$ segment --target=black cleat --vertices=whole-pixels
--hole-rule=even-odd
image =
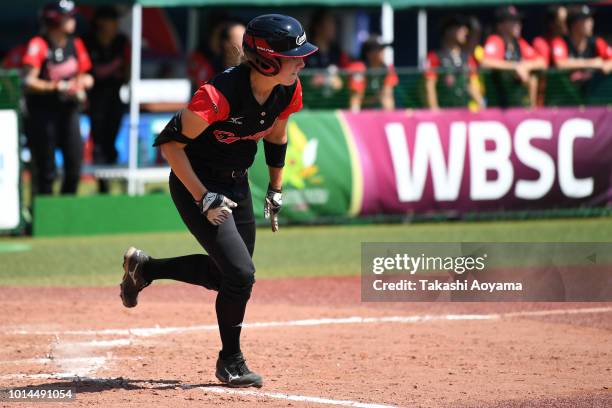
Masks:
[[[149,260],[149,256],[141,250],[139,250],[133,247],[131,247],[125,252],[123,264],[124,273],[122,281],[120,285],[120,296],[125,307],[131,308],[136,306],[139,292],[151,283],[142,277],[142,265]]]
[[[247,366],[242,353],[239,353],[226,359],[222,359],[219,355],[216,365],[216,376],[218,380],[230,387],[256,387],[260,388],[263,384],[263,380],[261,376],[249,370]]]

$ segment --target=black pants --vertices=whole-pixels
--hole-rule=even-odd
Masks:
[[[95,89],[90,96],[90,107],[89,114],[91,122],[91,135],[94,146],[93,157],[94,164],[101,165],[115,164],[117,162],[118,154],[115,144],[123,115],[125,111],[125,106],[118,97],[119,89],[112,88],[108,90],[100,89]],[[99,187],[101,192],[108,192],[108,186],[106,180],[99,180]]]
[[[40,107],[30,110],[26,131],[30,150],[32,154],[32,160],[34,177],[33,192],[40,194],[51,194],[53,183],[56,177],[55,149],[59,147],[62,153],[64,164],[63,168],[64,176],[61,190],[62,194],[74,194],[77,190],[82,162],[83,146],[80,133],[79,120],[79,111],[77,107],[72,105],[65,106],[58,104],[54,106]]]
[[[210,179],[199,175],[204,185],[211,191],[224,194],[238,204],[229,219],[219,226],[212,226],[199,211],[192,196],[177,177],[171,172],[169,183],[172,198],[181,217],[189,230],[209,255],[199,254],[163,259],[153,259],[143,267],[144,277],[151,281],[157,279],[172,279],[202,286],[217,291],[216,308],[218,322],[223,346],[221,354],[224,358],[240,352],[239,338],[247,302],[250,297],[252,287],[255,281],[255,269],[252,259],[255,241],[255,223],[249,186],[247,177],[222,181]]]

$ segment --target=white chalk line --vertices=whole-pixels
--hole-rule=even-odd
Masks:
[[[612,307],[598,307],[593,308],[559,309],[483,314],[455,314],[367,317],[361,317],[357,316],[337,318],[327,318],[246,323],[242,326],[246,328],[266,328],[300,326],[313,326],[343,324],[401,323],[407,324],[412,323],[447,321],[494,320],[499,320],[511,318],[563,315],[606,313],[612,312]],[[215,324],[179,327],[160,327],[117,329],[54,331],[50,330],[16,330],[4,331],[3,334],[18,335],[64,335],[87,336],[110,336],[117,335],[143,337],[205,331],[217,331],[219,327]],[[129,345],[130,339],[108,340],[108,346]],[[98,342],[105,345],[104,341]]]
[[[118,338],[120,339],[104,340],[96,340],[77,342],[62,342],[63,347],[82,348],[109,348],[121,346],[126,346],[134,344],[134,339],[128,338]]]
[[[142,357],[121,357],[113,356],[112,353],[107,353],[106,356],[68,357],[38,358],[29,358],[17,360],[0,361],[0,365],[6,366],[28,364],[50,366],[61,369],[60,371],[52,373],[48,373],[26,374],[20,373],[0,375],[0,379],[5,380],[29,378],[32,379],[63,379],[87,376],[106,366],[109,362],[135,360],[142,360]]]
[[[89,375],[104,367],[107,361],[107,357],[90,357],[88,358],[83,358],[81,362],[76,363],[67,361],[68,365],[70,368],[64,371],[52,373],[25,374],[21,373],[1,375],[0,379],[4,380],[19,379],[62,379],[80,377]],[[58,363],[59,369],[63,365],[59,359]]]
[[[362,408],[396,408],[392,405],[373,403],[366,403],[348,400],[338,400],[326,398],[279,393],[265,392],[246,390],[241,390],[219,387],[198,387],[198,388],[208,392],[246,396],[265,397],[273,399],[279,399],[283,400],[314,403],[330,405],[343,406]]]
[[[95,361],[101,361],[107,358],[104,356],[100,356],[98,357],[83,357],[61,358],[50,357],[48,358],[30,358],[10,360],[0,361],[0,365],[8,365],[31,364],[56,364],[59,362],[66,362],[79,363]]]
[[[142,357],[123,357],[119,358],[113,357],[112,352],[106,352],[105,356],[97,355],[90,355],[94,350],[134,344],[133,339],[115,339],[113,340],[98,340],[78,342],[54,342],[52,344],[56,350],[49,356],[42,358],[28,358],[4,361],[0,361],[0,365],[4,366],[11,365],[20,365],[27,364],[40,365],[53,367],[58,372],[50,373],[26,374],[20,373],[14,374],[0,375],[0,379],[4,380],[26,378],[40,379],[80,377],[90,375],[107,365],[110,360],[138,360]],[[58,352],[61,355],[53,355]],[[59,341],[56,337],[55,341]],[[64,355],[67,353],[71,355]]]
[[[173,387],[173,388],[190,389],[196,389],[210,393],[236,395],[247,397],[253,397],[275,399],[290,401],[313,403],[328,405],[343,406],[359,408],[398,408],[397,406],[377,403],[367,403],[349,400],[341,400],[312,396],[250,390],[221,387],[205,387],[186,384],[180,384],[156,382],[148,384],[154,385],[150,389]],[[77,376],[66,373],[58,373],[54,374],[16,374],[0,376],[0,379],[50,379],[69,380],[107,384],[114,382],[125,382],[129,383],[129,381],[121,378],[99,378],[83,376]]]
[[[76,378],[75,373],[55,373],[49,374],[45,373],[33,374],[23,374],[18,373],[12,374],[0,375],[0,380],[6,380],[29,379],[67,379]]]
[[[0,361],[0,365],[8,365],[31,364],[42,364],[40,365],[56,364],[59,362],[73,362],[77,363],[84,362],[89,362],[97,359],[108,358],[108,356],[99,356],[97,357],[69,357],[63,358],[53,357],[31,358],[18,359],[12,360],[8,360]],[[112,359],[115,360],[142,360],[142,357],[123,357],[113,356]]]

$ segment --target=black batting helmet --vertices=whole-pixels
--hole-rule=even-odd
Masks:
[[[47,3],[41,11],[41,18],[44,25],[51,26],[56,26],[60,24],[63,18],[67,17],[71,17],[75,15],[75,3],[70,0],[60,0]]]
[[[300,58],[305,57],[317,51],[319,48],[306,41],[306,34],[300,23],[292,17],[278,14],[268,14],[256,17],[248,23],[243,39],[243,49],[249,64],[262,74],[268,76],[275,76],[280,70],[280,62],[278,57]]]

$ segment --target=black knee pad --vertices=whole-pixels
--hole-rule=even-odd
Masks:
[[[251,294],[252,288],[255,281],[255,270],[254,266],[251,262],[250,264],[225,274],[222,281],[220,291],[222,291],[226,296],[238,301],[245,301],[249,299]]]

